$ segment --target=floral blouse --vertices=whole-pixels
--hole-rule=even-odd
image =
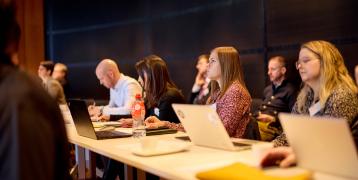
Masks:
[[[227,90],[225,94],[220,98],[218,98],[220,91],[216,91],[211,98],[216,105],[216,110],[224,125],[230,137],[240,138],[245,134],[246,127],[249,122],[249,115],[251,103],[251,97],[247,90],[236,80]],[[171,123],[166,120],[165,125],[167,127],[183,131],[185,130],[181,124]]]

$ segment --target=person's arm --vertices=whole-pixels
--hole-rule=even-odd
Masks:
[[[103,109],[103,114],[106,115],[127,115],[131,113],[131,108],[135,100],[135,95],[137,94],[141,94],[142,92],[142,90],[138,83],[134,82],[130,82],[124,87],[125,89],[124,91],[125,93],[122,98],[124,98],[124,106],[118,107],[114,107],[114,105],[113,94],[111,97],[110,103],[106,106]],[[113,91],[110,92],[114,93]]]
[[[352,123],[355,118],[356,118],[358,109],[358,102],[357,95],[343,88],[340,88],[333,92],[326,102],[326,107],[324,108],[324,112],[323,112],[325,116],[329,116],[337,118],[342,118],[346,120],[351,127]]]
[[[245,131],[247,125],[249,121],[249,111],[251,103],[251,98],[247,91],[240,85],[240,87],[230,87],[222,98],[221,104],[217,104],[217,111],[230,137],[238,137],[238,138],[242,137]]]
[[[167,121],[163,121],[159,120],[156,116],[149,116],[145,121],[145,123],[148,128],[152,128],[167,127],[173,129],[175,129],[181,131],[185,131],[184,128],[181,123],[174,123]]]
[[[125,91],[124,102],[124,107],[128,108],[130,109],[134,103],[136,94],[138,94],[142,95],[142,89],[138,82],[134,81],[130,81],[125,88],[126,89]]]
[[[280,147],[278,148],[274,148],[267,151],[263,156],[260,163],[261,166],[264,167],[276,165],[278,165],[282,168],[290,167],[291,166],[296,164],[296,157],[291,147]]]

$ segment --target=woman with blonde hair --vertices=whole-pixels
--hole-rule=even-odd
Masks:
[[[296,67],[300,74],[303,83],[303,87],[300,92],[297,98],[297,101],[293,108],[292,113],[299,114],[306,114],[312,116],[327,116],[346,119],[351,128],[357,119],[358,111],[357,86],[355,85],[353,80],[349,75],[342,56],[336,47],[331,43],[324,41],[310,41],[302,45],[299,55],[299,59],[296,63]],[[288,145],[285,135],[282,134],[273,141],[275,146],[279,146]]]
[[[230,137],[240,138],[244,137],[249,132],[245,131],[250,120],[249,115],[251,102],[251,98],[249,93],[245,86],[244,79],[238,52],[234,47],[218,47],[211,51],[207,73],[207,78],[218,83],[211,83],[211,95],[208,100],[209,105],[211,103],[218,113]],[[146,122],[148,126],[165,126],[178,129],[182,128],[181,124],[176,124],[165,121],[159,121],[155,119],[147,119]]]

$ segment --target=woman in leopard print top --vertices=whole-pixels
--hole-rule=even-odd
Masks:
[[[299,114],[305,114],[313,116],[327,116],[346,119],[351,128],[356,123],[358,112],[358,107],[357,88],[345,67],[343,58],[335,46],[328,42],[324,41],[312,41],[302,45],[299,55],[299,59],[296,63],[296,68],[298,69],[304,85],[293,108],[292,113]],[[274,140],[273,142],[275,146],[288,146],[285,134],[283,133]],[[316,110],[312,108],[315,105],[321,107]]]

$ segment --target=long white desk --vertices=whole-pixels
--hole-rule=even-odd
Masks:
[[[144,157],[137,156],[132,153],[132,149],[139,146],[138,140],[131,138],[124,138],[104,140],[95,140],[77,135],[77,133],[73,125],[66,125],[68,137],[70,142],[78,146],[108,157],[124,163],[128,165],[156,175],[166,179],[196,179],[195,174],[199,172],[226,165],[236,162],[240,162],[252,165],[255,164],[255,159],[249,150],[245,151],[235,152],[226,151],[208,148],[192,145],[189,151],[172,154],[158,156]],[[295,166],[294,168],[284,169],[279,169],[279,168],[267,170],[267,173],[281,174],[285,175],[301,171],[303,170]],[[178,134],[169,134],[167,135],[160,135],[155,137],[161,140],[176,141],[179,143],[190,143],[175,139]],[[314,173],[314,179],[336,180],[345,178],[343,178],[321,173]],[[85,159],[81,158],[79,159],[82,161]]]

